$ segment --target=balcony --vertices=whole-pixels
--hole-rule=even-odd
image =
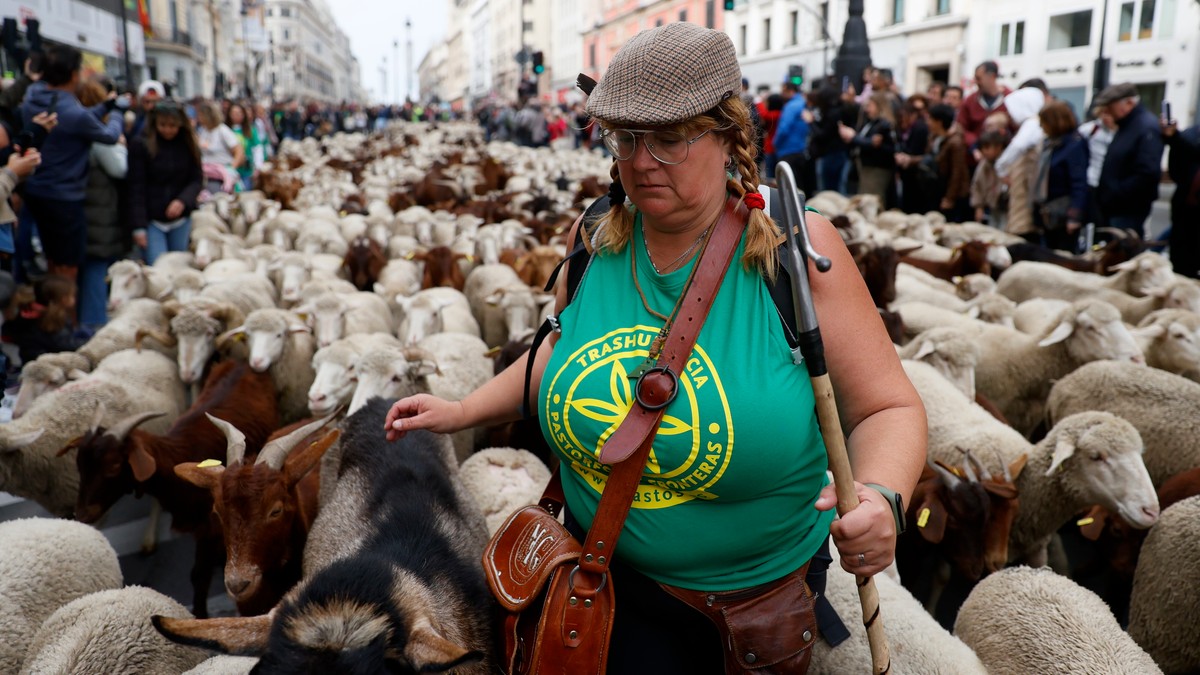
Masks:
[[[147,49],[161,49],[178,53],[189,56],[203,58],[202,53],[205,49],[203,45],[198,44],[190,33],[180,30],[176,27],[165,23],[151,23],[152,35],[146,39],[146,45]]]

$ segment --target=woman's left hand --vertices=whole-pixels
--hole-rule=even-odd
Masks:
[[[843,569],[852,574],[866,576],[877,574],[889,566],[894,558],[897,534],[892,510],[883,495],[874,489],[855,481],[855,490],[859,500],[859,506],[831,523],[830,531],[840,555]],[[830,484],[823,489],[815,505],[818,510],[829,510],[836,507],[837,499],[834,485]]]

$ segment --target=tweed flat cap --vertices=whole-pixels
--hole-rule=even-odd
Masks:
[[[1134,84],[1127,82],[1111,85],[1100,92],[1095,98],[1093,102],[1093,107],[1102,107],[1123,99],[1138,96],[1138,92]]]
[[[676,22],[640,32],[619,50],[589,98],[585,110],[589,115],[612,124],[643,126],[660,126],[681,122],[709,110],[722,100],[738,94],[741,89],[741,73],[733,44],[725,33],[685,22]]]

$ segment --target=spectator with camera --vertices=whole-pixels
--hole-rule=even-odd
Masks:
[[[122,135],[123,123],[121,115],[112,115],[107,122],[101,122],[101,114],[116,107],[116,94],[112,91],[105,102],[89,110],[75,97],[82,75],[82,55],[76,48],[55,45],[45,51],[42,79],[31,86],[21,107],[22,122],[28,128],[36,115],[45,112],[57,115],[58,126],[46,138],[41,148],[42,168],[25,182],[24,200],[38,228],[50,271],[74,280],[86,254],[86,215],[84,211],[85,190],[89,172],[89,156],[92,143],[115,144]]]

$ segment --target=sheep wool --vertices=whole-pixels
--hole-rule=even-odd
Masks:
[[[459,478],[480,508],[485,518],[489,535],[493,535],[511,514],[525,506],[537,503],[550,479],[550,471],[536,456],[525,450],[509,448],[487,448],[472,455],[463,462],[459,470]]]
[[[17,673],[21,667],[26,648],[43,621],[62,605],[94,592],[122,587],[123,580],[116,553],[98,530],[78,522],[46,518],[27,518],[0,523],[0,655],[0,673]]]
[[[1196,672],[1200,667],[1200,566],[1196,565],[1200,557],[1200,497],[1193,497],[1177,503],[1165,510],[1143,544],[1134,579],[1130,607],[1129,634],[1167,673]]]
[[[955,635],[972,648],[992,675],[1093,675],[1099,673],[1134,673],[1148,675],[1163,672],[1150,657],[1120,627],[1108,606],[1097,595],[1050,570],[1015,567],[990,575],[977,585],[960,609],[954,629]]]
[[[209,656],[204,650],[174,644],[158,633],[151,623],[152,614],[191,620],[193,616],[178,602],[152,589],[137,585],[87,595],[63,606],[44,622],[30,645],[22,675],[38,675],[54,673],[70,673],[74,675],[111,675],[115,673],[136,673],[140,675],[177,675],[195,666]]]
[[[884,573],[874,577],[880,600],[880,611],[891,652],[891,672],[895,675],[987,675],[987,671],[976,655],[957,638],[946,631],[903,586]],[[849,629],[850,638],[833,649],[822,638],[815,641],[808,675],[854,675],[873,672],[865,629],[860,620],[862,614],[855,577],[840,567],[839,555],[831,541],[831,554],[834,560],[827,572],[826,596]]]

